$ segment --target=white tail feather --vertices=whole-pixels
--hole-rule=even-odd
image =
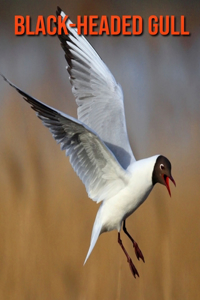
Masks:
[[[102,205],[101,206],[98,211],[94,224],[92,232],[90,245],[87,255],[85,259],[84,264],[84,266],[91,253],[94,247],[101,232],[102,226],[100,219],[100,213]]]

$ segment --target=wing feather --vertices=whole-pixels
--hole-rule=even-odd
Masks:
[[[96,52],[83,35],[78,35],[77,30],[69,25],[73,23],[67,18],[66,25],[68,31],[68,35],[63,34],[58,36],[65,54],[68,65],[67,69],[70,76],[70,80],[72,87],[72,91],[75,97],[78,108],[78,119],[96,132],[114,154],[121,166],[125,169],[136,160],[133,154],[129,143],[126,126],[122,89],[119,84],[117,84],[112,74]],[[58,7],[57,15],[61,15],[63,19],[65,16],[64,12]]]
[[[32,109],[36,111],[37,115],[42,121],[45,126],[49,129],[55,139],[60,145],[62,150],[66,150],[66,155],[70,157],[70,162],[75,171],[85,185],[89,197],[97,202],[108,199],[115,195],[129,183],[129,174],[123,169],[114,156],[97,134],[91,129],[80,121],[65,114],[43,103],[24,92],[9,81],[3,76],[5,80],[23,96],[24,100],[31,105]]]

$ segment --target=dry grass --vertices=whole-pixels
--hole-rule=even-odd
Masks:
[[[199,205],[198,188],[199,174],[196,165],[198,154],[195,149],[191,150],[190,158],[183,153],[181,158],[175,153],[173,159],[174,173],[177,183],[177,189],[172,188],[173,199],[168,199],[167,193],[163,187],[156,187],[149,199],[128,221],[128,227],[142,248],[145,255],[146,263],[136,262],[141,278],[134,281],[131,275],[123,253],[117,243],[117,235],[115,231],[101,236],[95,249],[85,267],[82,266],[89,244],[92,226],[97,206],[88,199],[84,188],[72,170],[64,154],[60,152],[59,148],[28,107],[22,108],[18,101],[14,102],[8,99],[3,111],[1,122],[1,148],[0,163],[1,167],[0,180],[0,234],[1,238],[0,249],[0,264],[1,268],[0,283],[0,299],[88,299],[127,299],[132,295],[139,299],[198,299],[200,274],[199,267]],[[134,252],[129,241],[122,237],[130,253],[134,256]],[[191,144],[196,143],[199,138],[198,130],[193,135],[194,141],[190,140]],[[172,142],[172,153],[176,150]]]

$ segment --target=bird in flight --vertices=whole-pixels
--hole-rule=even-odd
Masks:
[[[57,142],[66,153],[74,170],[85,185],[89,197],[94,201],[101,204],[97,213],[92,232],[90,246],[84,264],[85,264],[93,249],[100,234],[113,230],[118,230],[118,242],[126,257],[132,273],[134,277],[140,276],[124,246],[120,235],[121,227],[132,243],[137,258],[144,261],[144,257],[138,245],[127,230],[126,225],[126,218],[130,216],[146,199],[156,183],[164,184],[171,196],[169,179],[176,185],[171,173],[171,162],[161,154],[139,160],[135,159],[130,146],[127,133],[122,89],[99,56],[83,35],[78,35],[77,29],[71,26],[72,22],[67,18],[66,25],[68,35],[62,34],[58,36],[65,54],[72,91],[76,99],[78,120],[45,104],[29,95],[16,86],[2,75],[5,80],[22,95],[25,101],[29,103],[32,109],[36,111],[38,117],[50,131]],[[64,19],[65,14],[58,6],[56,14]]]

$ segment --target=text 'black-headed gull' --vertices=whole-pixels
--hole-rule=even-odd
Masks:
[[[61,34],[59,37],[68,65],[67,69],[69,73],[72,90],[78,106],[78,120],[59,111],[31,97],[9,81],[3,76],[6,81],[19,92],[37,113],[37,115],[48,128],[57,142],[61,144],[61,150],[66,150],[66,155],[70,157],[70,163],[84,184],[90,198],[97,203],[102,202],[98,211],[93,227],[90,246],[84,264],[85,264],[93,249],[100,234],[112,230],[118,230],[118,241],[126,257],[134,277],[139,276],[138,272],[123,245],[120,235],[121,226],[133,244],[137,258],[144,260],[143,255],[137,244],[128,232],[125,224],[126,218],[132,214],[146,199],[156,183],[160,183],[166,186],[170,195],[169,179],[176,184],[171,174],[171,164],[166,157],[159,155],[136,161],[130,146],[127,134],[124,110],[123,95],[121,87],[116,82],[112,74],[96,52],[84,37],[77,34],[77,29],[70,26],[71,22],[68,18],[66,24],[68,35]],[[57,16],[65,17],[64,12],[58,7]]]

